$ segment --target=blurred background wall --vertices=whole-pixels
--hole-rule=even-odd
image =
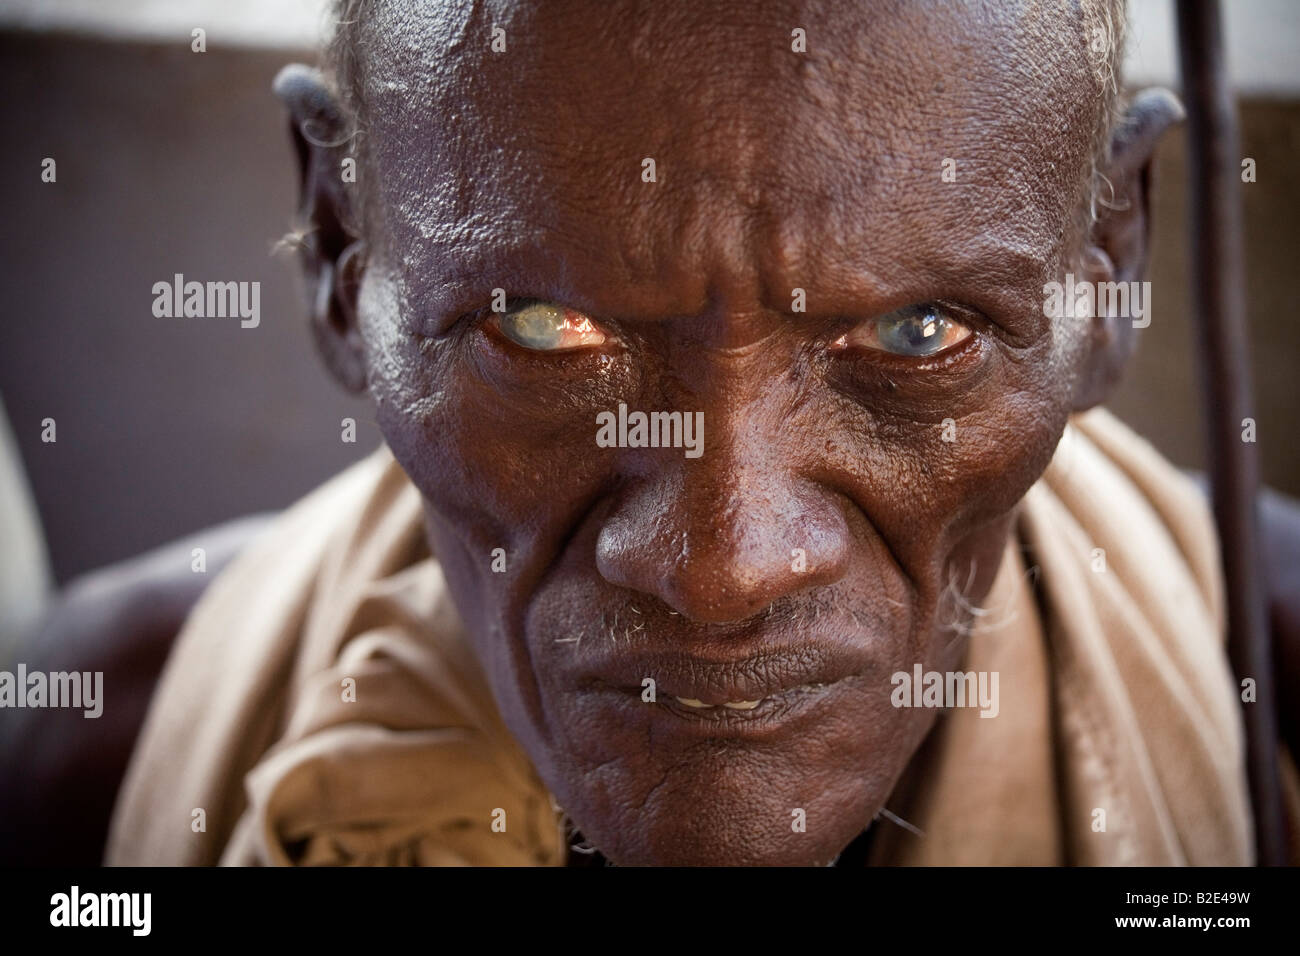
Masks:
[[[1277,489],[1300,498],[1300,432],[1295,419],[1300,407],[1300,312],[1292,285],[1300,265],[1300,242],[1295,233],[1300,217],[1300,162],[1300,3],[1293,0],[1225,0],[1221,3],[1227,37],[1229,67],[1238,92],[1241,156],[1256,159],[1257,182],[1241,184],[1246,236],[1247,293],[1257,411],[1258,441],[1263,481]],[[1205,468],[1200,399],[1189,314],[1186,129],[1169,136],[1160,149],[1154,171],[1152,258],[1148,272],[1154,305],[1151,326],[1140,333],[1138,352],[1124,384],[1109,406],[1176,463],[1186,468]],[[1126,66],[1127,84],[1132,88],[1158,84],[1179,90],[1172,0],[1130,0],[1131,28]]]
[[[290,259],[270,252],[291,222],[296,184],[284,115],[270,93],[270,81],[284,62],[311,57],[326,20],[319,0],[0,0],[0,123],[10,143],[0,155],[0,189],[7,227],[0,231],[0,392],[38,509],[57,582],[233,516],[283,507],[380,442],[368,403],[342,393],[327,378],[310,347],[300,285]],[[1266,482],[1300,497],[1300,458],[1294,420],[1300,389],[1300,324],[1291,285],[1298,268],[1293,228],[1300,215],[1296,152],[1300,142],[1300,4],[1287,0],[1235,0],[1226,4],[1230,62],[1240,90],[1243,154],[1257,160],[1258,182],[1244,185],[1260,449]],[[1184,141],[1180,132],[1163,145],[1156,170],[1152,324],[1142,332],[1137,360],[1113,408],[1181,466],[1202,464],[1198,395],[1187,316]],[[244,330],[237,319],[160,320],[152,315],[152,285],[180,273],[193,280],[261,281],[261,325]],[[1168,0],[1132,0],[1128,84],[1176,86],[1172,14]],[[39,181],[44,157],[57,160],[57,184]],[[340,420],[357,420],[357,443],[342,443]],[[191,52],[191,29],[206,29],[207,53]],[[40,441],[45,418],[57,422],[57,443]]]
[[[0,155],[0,184],[8,227],[0,231],[0,297],[6,312],[0,336],[0,387],[46,533],[54,574],[58,581],[235,515],[283,507],[380,443],[368,403],[340,391],[317,362],[306,326],[303,292],[292,258],[271,248],[291,225],[297,185],[285,116],[269,89],[284,63],[312,56],[321,5],[309,2],[45,2],[7,5],[0,45],[0,119],[10,144]],[[261,281],[260,326],[245,330],[238,319],[163,319],[152,316],[153,283],[171,280],[175,272],[195,280]],[[347,416],[357,420],[357,443],[342,442],[340,421]],[[43,157],[57,160],[57,184],[39,181]],[[191,52],[191,29],[205,28],[207,53]],[[44,418],[56,419],[57,442],[40,441]]]

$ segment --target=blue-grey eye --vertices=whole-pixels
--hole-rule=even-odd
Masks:
[[[555,351],[596,346],[604,343],[606,336],[586,315],[550,302],[531,302],[503,313],[493,313],[492,320],[501,333],[513,342],[525,348],[538,351]]]
[[[968,327],[955,319],[942,307],[931,304],[917,304],[900,309],[865,323],[836,342],[836,346],[856,345],[907,357],[923,358],[935,355],[967,339],[972,333]]]

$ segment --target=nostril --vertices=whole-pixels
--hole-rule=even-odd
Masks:
[[[776,590],[786,590],[771,577],[755,570],[732,567],[727,577],[731,580],[723,582],[718,574],[692,574],[689,568],[679,569],[665,581],[661,597],[671,608],[694,622],[704,624],[727,624],[749,620],[768,608],[776,598],[785,595],[776,594]]]
[[[757,553],[755,547],[721,541],[712,547],[681,551],[669,542],[653,541],[636,542],[628,537],[602,533],[597,545],[597,568],[609,583],[654,597],[673,612],[700,624],[725,624],[748,620],[794,594],[832,583],[842,575],[844,564],[810,542],[808,549],[769,548]]]

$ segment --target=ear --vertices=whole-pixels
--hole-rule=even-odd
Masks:
[[[1093,283],[1140,281],[1145,273],[1148,257],[1151,164],[1156,146],[1164,132],[1184,118],[1184,110],[1177,98],[1167,90],[1154,88],[1138,93],[1117,125],[1111,141],[1111,159],[1104,172],[1113,190],[1105,187],[1097,198],[1097,219],[1083,251],[1080,267],[1081,280]],[[1092,319],[1085,361],[1074,395],[1074,410],[1081,411],[1103,402],[1118,383],[1137,342],[1132,317],[1102,316]]]
[[[352,134],[339,100],[319,71],[297,63],[282,68],[272,87],[288,109],[300,177],[299,218],[305,231],[298,246],[307,285],[310,322],[316,345],[333,376],[349,391],[360,392],[366,387],[365,349],[357,323],[357,300],[365,264],[365,247],[354,213],[357,204],[350,190],[358,188],[354,182],[344,182],[343,160],[349,157]]]

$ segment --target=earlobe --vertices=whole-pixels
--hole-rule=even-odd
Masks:
[[[300,183],[299,216],[302,222],[302,235],[297,247],[307,287],[310,319],[314,340],[329,370],[344,388],[360,392],[366,385],[364,345],[358,330],[356,305],[365,263],[365,245],[355,225],[354,202],[341,170],[352,135],[336,96],[319,71],[296,63],[282,69],[273,88],[289,110],[291,136],[299,163]]]
[[[359,240],[348,245],[337,260],[325,262],[317,285],[315,302],[310,319],[318,350],[335,379],[346,389],[353,392],[362,392],[367,384],[365,347],[357,319],[357,305],[365,262],[365,243]]]
[[[1147,312],[1139,323],[1133,314],[1105,314],[1101,294],[1096,295],[1097,315],[1091,321],[1082,367],[1076,385],[1073,404],[1077,412],[1104,402],[1117,386],[1137,343],[1136,329],[1149,319],[1150,301],[1142,284],[1148,257],[1151,166],[1155,149],[1164,133],[1183,119],[1184,111],[1176,97],[1167,90],[1155,88],[1139,92],[1117,124],[1111,140],[1110,160],[1104,172],[1108,190],[1096,199],[1096,219],[1078,265],[1079,278],[1099,291],[1103,283],[1124,283],[1130,290],[1124,301],[1141,303]]]

